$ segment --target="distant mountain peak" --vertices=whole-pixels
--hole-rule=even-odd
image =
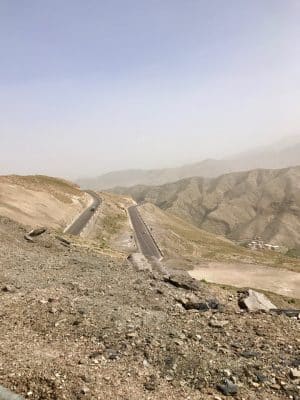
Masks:
[[[262,147],[230,157],[226,159],[216,159],[208,158],[198,162],[173,168],[155,169],[150,170],[136,169],[113,171],[102,175],[97,178],[81,179],[77,181],[81,187],[90,189],[103,190],[119,186],[130,187],[138,184],[149,185],[161,185],[165,183],[177,181],[188,177],[199,176],[206,178],[216,177],[226,173],[249,170],[257,168],[275,169],[293,166],[300,165],[300,135],[294,135],[280,140],[269,146]]]

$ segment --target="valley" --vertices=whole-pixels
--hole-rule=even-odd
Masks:
[[[22,1],[0,0],[0,159],[0,400],[300,400],[300,129],[299,106],[300,84],[300,0],[160,1],[123,0],[103,1],[34,0]]]
[[[292,249],[297,250],[300,240],[300,166],[277,170],[257,170],[227,174],[214,179],[196,178],[190,178],[159,186],[136,186],[129,188],[117,188],[113,191],[122,194],[131,195],[138,203],[147,202],[152,203],[163,210],[173,214],[206,231],[226,237],[237,242],[246,243],[258,236],[268,243],[281,246],[283,252]]]
[[[1,384],[24,399],[103,399],[128,398],[136,400],[169,398],[176,400],[187,398],[192,400],[224,398],[226,391],[225,379],[229,380],[240,397],[246,400],[278,400],[298,394],[298,383],[292,376],[299,356],[299,319],[281,314],[281,309],[300,310],[299,287],[299,260],[273,251],[254,251],[239,245],[227,238],[200,228],[169,210],[164,210],[149,202],[136,206],[132,197],[106,192],[98,192],[99,206],[96,210],[84,192],[71,184],[43,177],[5,177],[0,194],[0,316],[1,320],[0,349],[2,356],[0,367]],[[245,289],[250,287],[264,290],[279,312],[247,312],[239,306]],[[93,216],[76,236],[63,229],[93,207]],[[29,230],[44,225],[47,231],[27,241],[26,236]],[[12,194],[11,184],[15,192],[14,204],[18,205],[13,214],[6,215]],[[47,216],[40,214],[41,204],[40,192],[46,197]],[[72,205],[74,195],[82,199],[79,208],[65,208],[64,203]],[[31,200],[19,201],[27,181]],[[26,211],[27,217],[24,225],[17,220]],[[151,239],[158,250],[148,253]],[[48,198],[58,205],[51,211]],[[60,218],[59,207],[64,211],[64,219]],[[258,380],[261,373],[266,377],[262,383]],[[219,274],[206,274],[217,269]]]

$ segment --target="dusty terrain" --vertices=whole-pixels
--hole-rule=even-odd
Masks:
[[[268,267],[264,265],[242,264],[234,264],[211,262],[195,265],[193,270],[189,271],[189,274],[194,278],[220,284],[224,284],[242,288],[247,287],[269,291],[288,297],[300,299],[300,273],[279,268]]]
[[[159,272],[137,271],[125,258],[105,256],[88,244],[67,246],[55,238],[55,232],[49,232],[35,239],[35,244],[24,240],[24,227],[1,216],[0,221],[1,284],[0,293],[0,315],[1,319],[0,342],[0,383],[29,399],[49,400],[76,399],[224,399],[217,386],[228,379],[237,385],[237,399],[299,399],[299,380],[292,376],[300,362],[299,320],[263,313],[249,314],[239,309],[235,291],[201,283],[189,282],[182,278],[177,278],[177,286],[168,282]],[[186,310],[183,305],[187,300],[208,303],[214,308],[207,311]],[[281,306],[289,307],[289,303],[281,299]]]
[[[291,249],[298,249],[300,245],[300,167],[296,167],[279,170],[257,170],[227,174],[214,179],[194,178],[182,180],[177,182],[160,186],[138,186],[127,189],[118,189],[117,192],[129,194],[138,202],[146,201],[151,202],[164,210],[168,211],[207,231],[236,240],[250,240],[257,236],[261,236],[265,241]]]
[[[59,179],[42,176],[0,176],[0,215],[8,217],[31,227],[44,225],[48,227],[57,228],[65,228],[88,204],[90,200],[88,195],[83,192],[75,185],[69,182]]]
[[[229,285],[241,288],[248,287],[264,290],[293,298],[300,298],[300,261],[272,251],[253,251],[237,245],[225,239],[201,230],[191,225],[169,213],[162,211],[152,204],[146,203],[139,207],[140,212],[151,231],[164,255],[163,264],[169,268],[176,269],[187,269],[192,277],[210,282]]]

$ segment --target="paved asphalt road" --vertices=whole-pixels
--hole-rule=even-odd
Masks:
[[[82,213],[72,224],[65,232],[66,233],[72,235],[79,235],[85,226],[86,226],[90,219],[94,214],[101,203],[101,199],[100,198],[95,192],[91,191],[87,191],[87,193],[93,197],[93,204],[90,206],[84,211]]]
[[[139,247],[141,251],[145,257],[153,257],[161,260],[162,255],[152,236],[140,215],[138,211],[137,206],[131,206],[128,210],[131,220],[135,233],[138,243]]]

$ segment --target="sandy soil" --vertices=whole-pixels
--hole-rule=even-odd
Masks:
[[[54,194],[49,191],[45,191],[38,187],[30,189],[19,184],[12,184],[8,182],[0,182],[0,215],[7,217],[26,225],[33,227],[44,225],[56,229],[63,228],[71,222],[87,205],[89,201],[89,196],[79,190],[67,194],[63,187],[61,191],[62,196],[58,196],[58,191]]]
[[[207,264],[195,267],[196,268],[188,273],[194,278],[201,280],[204,279],[209,282],[229,285],[237,287],[250,287],[268,291],[283,295],[300,299],[300,273],[299,273],[278,268],[249,264],[228,264],[212,262],[208,262]]]

